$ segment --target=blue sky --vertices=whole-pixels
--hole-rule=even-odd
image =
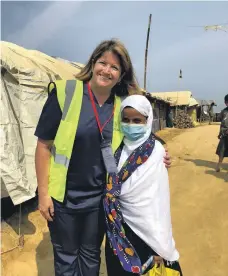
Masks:
[[[145,45],[149,14],[152,13],[152,23],[150,37],[148,59],[147,90],[151,92],[185,90],[190,90],[197,99],[214,99],[218,104],[217,110],[223,109],[223,98],[228,92],[228,32],[218,31],[204,31],[203,27],[193,27],[217,24],[228,24],[228,2],[156,2],[152,1],[144,2],[139,1],[113,2],[109,1],[91,2],[34,2],[30,1],[20,2],[5,1],[1,3],[1,40],[12,42],[27,48],[40,50],[50,55],[57,56],[70,60],[85,63],[96,46],[101,40],[108,39],[115,37],[121,39],[129,50],[139,83],[143,87]],[[179,69],[183,71],[183,79],[178,81]]]

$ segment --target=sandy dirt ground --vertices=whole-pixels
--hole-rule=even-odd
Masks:
[[[223,169],[220,173],[216,173],[214,169],[216,164],[217,158],[215,151],[218,141],[217,137],[219,125],[210,125],[187,130],[166,129],[158,134],[168,142],[168,148],[173,160],[172,167],[169,171],[170,178],[171,204],[172,217],[174,237],[181,256],[180,261],[185,276],[227,276],[226,266],[228,257],[228,164],[224,163]],[[25,236],[25,241],[24,248],[20,250],[16,249],[2,255],[2,275],[9,276],[54,276],[52,248],[50,242],[48,230],[45,222],[41,217],[35,206],[23,209],[22,225],[21,231]],[[18,213],[2,224],[2,251],[8,250],[17,244],[18,240]],[[102,252],[103,261],[102,262],[100,275],[106,275],[104,256],[104,252]]]

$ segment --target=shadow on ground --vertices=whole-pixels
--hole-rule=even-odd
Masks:
[[[2,209],[1,216],[1,221],[4,220],[15,232],[18,236],[19,232],[20,207],[19,205],[15,206],[14,206],[12,201],[9,196],[1,199],[1,211]],[[21,227],[20,232],[26,235],[31,235],[35,233],[36,232],[36,228],[34,224],[28,219],[29,213],[36,210],[38,205],[37,198],[32,198],[34,199],[29,200],[26,202],[21,204]]]
[[[36,250],[36,261],[38,273],[37,276],[54,276],[54,261],[53,257],[52,244],[51,244],[49,232],[44,232],[43,235],[43,239],[37,247]]]
[[[217,172],[213,170],[208,170],[207,169],[206,174],[208,174],[212,175],[218,178],[224,179],[226,183],[227,181],[228,183],[228,172],[224,171]]]
[[[215,170],[217,163],[212,161],[203,160],[199,159],[185,159],[185,161],[194,163],[196,166],[200,166],[210,168],[210,170],[206,170],[206,174],[208,174],[213,175],[213,176],[218,178],[223,179],[226,181],[224,182],[228,182],[228,165],[226,164],[222,164],[220,173],[215,171]]]

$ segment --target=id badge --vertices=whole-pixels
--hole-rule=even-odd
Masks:
[[[117,167],[114,156],[112,151],[111,144],[110,142],[106,142],[105,140],[102,140],[101,145],[101,150],[103,159],[107,173],[117,173]]]

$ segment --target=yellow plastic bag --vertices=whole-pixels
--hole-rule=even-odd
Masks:
[[[162,264],[159,266],[155,265],[154,267],[145,274],[143,275],[148,276],[180,276],[180,272],[177,271],[170,268],[164,266],[166,265]]]

